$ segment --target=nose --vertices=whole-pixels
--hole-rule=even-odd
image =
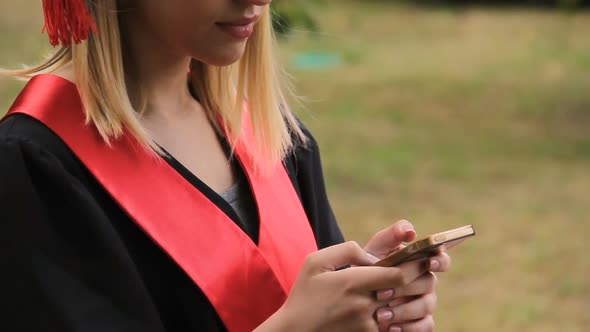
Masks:
[[[260,6],[264,6],[269,4],[273,1],[271,0],[244,0],[244,2],[245,2],[252,5]]]

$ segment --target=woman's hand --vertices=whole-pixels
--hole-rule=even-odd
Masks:
[[[384,258],[393,252],[405,247],[401,243],[413,241],[416,237],[416,232],[413,225],[408,220],[400,220],[392,225],[376,233],[368,242],[364,249],[366,252],[380,259]],[[449,270],[451,265],[451,257],[445,252],[440,252],[439,255],[430,258],[429,263],[429,272],[445,272]]]
[[[389,300],[389,303],[377,310],[375,317],[379,326],[379,331],[386,332],[397,332],[401,331],[408,332],[415,332],[432,331],[434,327],[433,313],[436,305],[437,297],[435,290],[437,282],[437,277],[431,272],[427,272],[413,282],[406,286],[398,289],[388,290],[382,290],[377,293],[378,300]]]
[[[375,317],[379,326],[379,331],[432,331],[434,326],[433,314],[436,304],[437,297],[435,291],[437,283],[437,277],[433,272],[444,272],[450,268],[451,260],[448,254],[441,252],[440,254],[430,259],[428,264],[429,272],[422,275],[411,283],[403,287],[395,289],[385,289],[377,292],[377,297],[379,301],[389,300],[388,304],[377,311]],[[364,249],[378,258],[383,258],[395,251],[403,248],[402,242],[410,242],[417,236],[412,224],[407,221],[402,220],[375,234]]]
[[[321,250],[309,255],[284,306],[255,331],[378,331],[379,327],[374,315],[377,309],[388,305],[396,296],[378,300],[375,295],[378,289],[404,289],[427,271],[427,264],[418,261],[403,264],[398,267],[380,267],[366,266],[375,263],[375,258],[369,255],[356,242],[348,242]],[[347,265],[357,265],[340,271],[336,268]]]
[[[378,258],[381,259],[387,256],[393,252],[403,248],[402,243],[413,241],[416,237],[416,232],[413,225],[408,220],[400,220],[392,225],[376,233],[369,241],[365,247],[365,251]]]

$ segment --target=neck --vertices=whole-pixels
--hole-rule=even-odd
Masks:
[[[124,58],[126,71],[126,80],[127,88],[132,105],[137,109],[142,105],[145,115],[173,116],[174,114],[185,113],[198,105],[189,90],[187,78],[191,57],[177,54],[169,47],[149,33],[150,30],[133,23],[131,18],[127,20],[122,20],[122,34]]]

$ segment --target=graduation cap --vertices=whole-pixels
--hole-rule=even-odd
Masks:
[[[60,45],[65,46],[69,46],[73,43],[79,43],[84,40],[88,39],[91,32],[97,32],[96,25],[84,0],[43,0],[43,8],[45,19],[45,23],[43,30],[48,34],[51,45],[54,46]]]

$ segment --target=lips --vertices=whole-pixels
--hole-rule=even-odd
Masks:
[[[220,29],[236,39],[244,39],[250,37],[254,31],[254,27],[259,17],[257,15],[252,17],[243,17],[235,20],[223,22],[217,22],[216,24]]]

